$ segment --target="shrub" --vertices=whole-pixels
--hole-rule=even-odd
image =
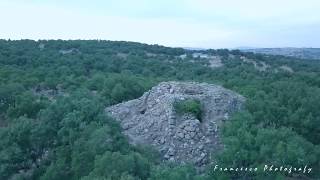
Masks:
[[[190,113],[194,115],[197,119],[201,121],[202,112],[201,108],[201,104],[199,100],[189,99],[188,100],[176,101],[174,104],[174,108],[177,113],[180,114]]]

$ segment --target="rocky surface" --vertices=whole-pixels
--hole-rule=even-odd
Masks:
[[[287,72],[292,73],[294,72],[292,68],[286,65],[282,65],[284,66],[280,66],[279,69],[280,69]]]
[[[192,163],[199,167],[205,166],[211,157],[210,153],[220,148],[218,133],[221,123],[229,117],[231,113],[241,110],[243,103],[245,99],[241,96],[220,86],[212,85],[204,83],[182,82],[163,82],[153,88],[149,91],[144,93],[142,97],[106,108],[106,112],[120,122],[124,132],[128,137],[130,142],[134,144],[146,144],[155,147],[161,154],[164,160],[175,162],[182,164],[187,163]],[[185,114],[179,115],[175,112],[173,104],[177,101],[192,99],[201,101],[202,115],[201,122],[191,114]]]
[[[271,66],[262,61],[257,61],[250,59],[246,58],[245,56],[241,56],[240,58],[243,62],[251,64],[253,64],[255,69],[257,69],[259,71],[265,71],[269,68],[271,67]]]
[[[209,60],[209,67],[214,68],[222,67],[224,64],[223,64],[220,56],[211,56],[211,58]]]
[[[72,53],[77,54],[81,54],[81,51],[80,50],[75,48],[70,48],[72,49],[63,49],[59,50],[59,53],[63,55],[70,54],[74,54]]]

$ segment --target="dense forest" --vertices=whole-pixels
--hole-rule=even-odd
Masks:
[[[68,41],[57,40],[41,41],[23,40],[15,41],[0,39],[0,179],[84,180],[120,179],[124,180],[143,179],[167,180],[252,179],[320,179],[320,61],[305,60],[279,56],[263,55],[223,49],[195,51],[129,42],[120,42],[95,40],[85,41],[80,40]],[[221,134],[224,147],[218,155],[215,163],[199,174],[191,165],[180,165],[161,162],[157,153],[149,147],[136,146],[129,144],[118,123],[104,113],[104,107],[139,97],[157,83],[168,80],[207,82],[221,85],[241,94],[247,98],[245,110],[234,115],[225,123]],[[226,167],[263,167],[267,163],[275,166],[312,167],[311,173],[257,172],[232,172],[214,171],[214,164]],[[193,56],[198,53],[221,58],[222,67],[210,67],[210,57]],[[255,68],[256,64],[268,65],[263,70]]]
[[[320,58],[320,48],[256,48],[252,49],[244,49],[241,51],[247,52],[251,52],[258,53],[275,55],[279,55],[293,57],[304,59],[312,59],[319,60]]]

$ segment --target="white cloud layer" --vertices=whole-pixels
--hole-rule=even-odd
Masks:
[[[171,46],[190,47],[223,48],[230,48],[242,46],[269,47],[294,46],[299,47],[320,47],[320,12],[317,7],[320,7],[320,2],[315,0],[298,1],[294,0],[278,0],[260,1],[246,0],[238,1],[226,0],[222,1],[208,0],[147,1],[143,0],[131,1],[127,0],[123,1],[75,1],[71,0],[67,3],[63,1],[22,1],[16,0],[14,1],[0,1],[0,38],[23,39],[101,39],[134,41]]]

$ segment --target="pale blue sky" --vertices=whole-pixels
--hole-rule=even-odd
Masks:
[[[90,0],[0,0],[0,38],[5,39],[99,39],[135,41],[153,44],[160,44],[170,46],[216,48],[230,48],[246,46],[253,47],[320,47],[320,0],[314,0],[216,0]]]

